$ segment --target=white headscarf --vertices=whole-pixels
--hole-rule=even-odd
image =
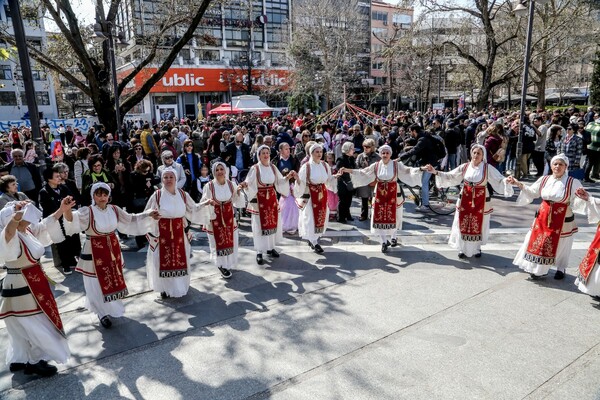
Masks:
[[[172,173],[177,181],[179,178],[177,170],[174,167],[170,166],[169,167],[165,167],[161,172],[161,182],[163,177],[166,173]]]
[[[323,150],[324,148],[321,144],[317,143],[316,143],[311,146],[309,151],[311,155],[312,155],[315,150],[319,149]]]
[[[94,200],[94,194],[97,190],[101,188],[107,190],[108,192],[109,198],[111,194],[111,189],[109,185],[106,183],[102,182],[98,182],[94,184],[93,184],[90,191],[92,203],[92,206],[96,204]]]
[[[391,153],[392,153],[392,147],[386,144],[379,147],[378,152],[380,155],[383,151],[387,151]]]
[[[211,168],[213,179],[217,180],[216,179],[216,167],[220,165],[224,167],[226,174],[225,178],[228,179],[229,179],[229,169],[225,163],[220,161],[218,161],[214,163]]]
[[[569,166],[569,160],[565,154],[563,153],[562,153],[554,156],[551,160],[551,166],[556,160],[560,160],[563,161],[566,165],[568,168]]]
[[[482,150],[483,154],[483,160],[481,160],[485,163],[487,163],[487,153],[486,149],[483,145],[477,144],[473,144],[471,147],[470,151],[472,154],[472,151],[476,148],[478,148]]]

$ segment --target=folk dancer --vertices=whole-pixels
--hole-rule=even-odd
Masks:
[[[579,266],[577,277],[575,283],[580,291],[591,296],[596,300],[600,300],[600,269],[598,265],[600,249],[600,200],[591,196],[585,189],[581,188],[576,190],[576,195],[587,203],[586,205],[589,223],[598,223],[596,234],[589,247],[589,248]]]
[[[488,182],[496,192],[501,193],[506,197],[511,197],[514,193],[513,188],[497,169],[487,163],[486,150],[484,146],[476,144],[471,147],[471,161],[463,164],[451,171],[447,172],[436,171],[432,166],[428,166],[428,171],[436,175],[436,186],[446,188],[463,184],[460,197],[456,206],[457,211],[454,217],[449,242],[450,247],[459,250],[458,257],[463,259],[474,255],[477,258],[481,257],[481,246],[486,244],[489,236],[490,217],[493,212],[491,205],[491,196],[488,189]]]

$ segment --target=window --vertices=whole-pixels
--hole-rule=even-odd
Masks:
[[[49,106],[50,104],[50,100],[49,93],[47,92],[36,92],[36,99],[37,105],[42,106]],[[20,95],[21,99],[21,103],[24,105],[28,104],[27,103],[25,92],[21,92]]]
[[[34,80],[39,81],[46,80],[46,73],[44,70],[36,69],[32,69],[31,71],[33,79]]]
[[[383,50],[383,45],[381,44],[372,44],[371,47],[371,52],[374,53],[381,53]]]
[[[383,70],[383,62],[374,62],[376,63],[372,63],[372,69],[375,70]]]
[[[217,50],[196,50],[196,56],[202,61],[218,61],[219,59],[219,51]]]
[[[386,85],[387,83],[387,77],[374,77],[374,84],[377,85]]]
[[[11,65],[1,65],[0,68],[0,80],[12,80],[13,78],[12,70],[10,66]]]
[[[393,17],[393,23],[396,24],[411,24],[412,22],[412,17],[411,15],[401,14],[394,14]]]
[[[384,25],[387,25],[388,21],[388,14],[387,12],[377,11],[372,11],[372,20],[377,21],[382,21]]]
[[[385,28],[372,28],[372,33],[378,37],[383,37],[387,36],[387,29]]]
[[[16,106],[17,104],[16,94],[13,92],[0,92],[0,106]]]
[[[169,95],[161,96],[158,95],[153,97],[154,101],[155,104],[164,105],[178,104],[177,103],[177,96],[171,96]]]

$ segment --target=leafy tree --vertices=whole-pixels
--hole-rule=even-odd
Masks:
[[[600,50],[597,50],[595,56],[594,64],[594,68],[591,81],[590,91],[591,99],[590,101],[592,105],[600,106]]]

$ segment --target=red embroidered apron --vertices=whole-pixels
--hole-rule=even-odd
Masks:
[[[544,200],[540,206],[538,213],[534,221],[529,242],[524,257],[524,259],[530,262],[543,265],[553,265],[556,257],[556,252],[561,235],[562,229],[567,211],[573,178],[569,177],[565,189],[565,195],[560,202],[552,202]],[[540,188],[540,193],[547,181],[548,175],[542,182]]]
[[[21,238],[21,247],[25,252],[27,257],[33,265],[21,269],[21,272],[37,304],[43,312],[62,336],[66,337],[56,301],[47,278],[39,262],[30,255],[24,242]]]
[[[381,180],[376,176],[379,170],[379,161],[375,164],[376,184],[373,206],[373,229],[383,229],[381,230],[395,229],[397,226],[397,190],[397,167],[394,163],[394,173],[393,178],[387,181]]]
[[[312,184],[310,180],[310,164],[307,164],[306,176],[307,178],[307,185],[309,189],[310,196],[312,203],[312,207],[314,223],[315,233],[324,233],[325,228],[327,209],[327,197],[328,195],[325,183],[317,184]],[[323,167],[327,170],[327,167]]]
[[[161,218],[158,223],[159,233],[158,239],[160,268],[159,269],[159,277],[164,278],[187,276],[188,272],[188,263],[187,259],[188,255],[185,246],[185,234],[184,217],[178,218]],[[179,188],[179,192],[183,199],[184,205],[187,205],[187,197],[184,191]],[[160,209],[160,203],[161,191],[157,191],[156,199],[158,208]]]
[[[592,271],[596,265],[598,261],[598,257],[600,250],[600,225],[599,225],[595,236],[585,256],[579,266],[578,279],[586,285]]]
[[[460,206],[458,211],[459,225],[462,241],[477,242],[482,241],[482,234],[483,222],[486,199],[487,171],[487,164],[485,164],[482,179],[481,181],[474,183],[465,181],[462,189]],[[469,165],[470,164],[466,164],[463,173],[463,177]]]
[[[258,205],[260,223],[261,225],[261,236],[267,236],[275,234],[277,230],[279,214],[278,203],[275,190],[274,185],[263,184],[260,178],[260,167],[256,164],[256,169],[257,185],[258,191],[256,196]],[[271,166],[275,179],[277,179],[277,175],[274,167],[271,163]]]
[[[213,181],[208,184],[213,199],[219,203],[214,207],[216,218],[212,220],[212,233],[214,236],[216,251],[217,256],[227,256],[233,254],[234,250],[234,232],[235,228],[234,223],[234,215],[233,202],[232,204],[234,189],[232,183],[227,181],[229,187],[232,194],[230,200],[223,202],[219,202],[216,198]]]
[[[95,271],[103,296],[103,302],[109,302],[127,297],[128,291],[123,274],[123,264],[122,255],[119,240],[114,232],[107,234],[98,232],[95,226],[94,213],[90,206],[89,216],[90,220],[90,226],[95,235],[89,236],[91,247],[92,258]],[[113,205],[113,209],[118,219],[118,214]]]

